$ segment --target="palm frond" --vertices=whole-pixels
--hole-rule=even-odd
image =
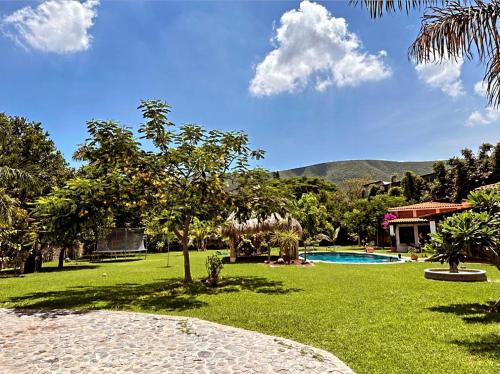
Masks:
[[[462,58],[472,59],[476,54],[480,61],[487,63],[486,71],[484,79],[487,83],[487,94],[490,105],[497,106],[500,102],[500,79],[498,75],[500,71],[500,61],[499,54],[500,40],[497,28],[497,21],[500,15],[500,2],[496,0],[486,3],[477,0],[473,6],[465,6],[458,1],[449,2],[445,7],[431,7],[429,13],[424,15],[419,35],[409,49],[408,55],[417,63],[439,62],[450,59],[455,60]]]
[[[417,63],[440,61],[444,59],[466,57],[471,59],[476,52],[481,61],[487,60],[493,56],[498,49],[499,45],[498,34],[496,24],[500,11],[500,3],[496,1],[487,4],[477,1],[478,5],[465,7],[456,1],[452,1],[445,7],[433,7],[428,14],[424,14],[419,35],[409,49],[409,56],[414,58]]]
[[[388,13],[392,13],[404,10],[407,14],[412,10],[417,9],[417,10],[425,7],[434,6],[446,3],[446,0],[349,0],[349,4],[355,6],[366,7],[368,10],[372,18],[379,18]]]
[[[498,108],[500,104],[500,52],[497,52],[491,59],[487,67],[485,75],[482,81],[486,82],[486,92],[488,99],[490,105],[496,108]]]

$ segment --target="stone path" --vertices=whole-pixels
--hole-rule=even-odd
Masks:
[[[139,313],[96,311],[87,312],[18,310],[0,309],[0,373],[79,373],[195,373],[354,373],[331,353],[288,340],[191,318],[164,316]]]

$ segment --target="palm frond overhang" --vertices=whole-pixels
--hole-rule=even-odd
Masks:
[[[422,18],[422,25],[418,36],[409,49],[409,57],[418,63],[440,62],[444,60],[465,58],[470,59],[475,55],[483,62],[487,63],[486,71],[484,79],[487,85],[487,94],[490,104],[496,107],[500,102],[500,54],[500,41],[498,33],[497,24],[500,14],[500,1],[496,0],[487,3],[477,0],[474,5],[464,6],[464,2],[454,1],[449,2],[443,7],[431,7]]]
[[[428,7],[440,5],[443,5],[448,2],[444,0],[349,0],[350,5],[364,7],[368,10],[372,18],[380,18],[385,14],[394,13],[400,11],[404,11],[408,13],[412,10],[416,10]],[[469,1],[462,1],[462,3],[466,3]]]

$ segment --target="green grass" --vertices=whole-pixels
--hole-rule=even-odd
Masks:
[[[28,275],[22,278],[0,278],[0,307],[63,308],[83,309],[102,308],[191,316],[292,339],[331,351],[359,373],[500,373],[500,315],[487,313],[488,305],[500,296],[500,271],[485,265],[474,265],[475,268],[487,269],[490,283],[456,283],[432,281],[423,279],[423,269],[430,264],[416,263],[384,265],[356,265],[320,264],[310,267],[290,267],[272,268],[263,264],[227,264],[223,270],[223,282],[218,289],[208,289],[198,282],[190,288],[181,287],[182,257],[180,253],[170,253],[170,267],[166,267],[166,254],[148,255],[147,260],[71,264],[61,273],[48,268],[42,273]],[[191,253],[193,275],[200,278],[205,275],[204,260],[208,253]]]

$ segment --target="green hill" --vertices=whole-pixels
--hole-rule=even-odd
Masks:
[[[286,170],[280,171],[280,177],[286,178],[306,176],[309,177],[321,177],[338,184],[342,183],[344,180],[352,178],[368,178],[374,180],[382,180],[389,181],[392,175],[397,174],[400,176],[406,171],[410,170],[420,175],[427,174],[432,172],[432,166],[435,161],[403,162],[379,160],[349,160],[347,161],[335,161]]]

